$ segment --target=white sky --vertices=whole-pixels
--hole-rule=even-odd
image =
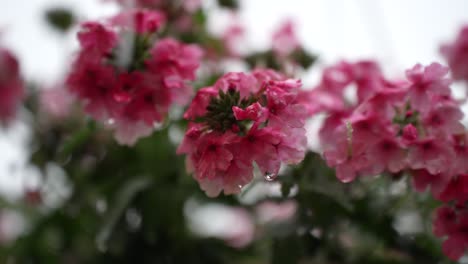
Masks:
[[[424,64],[441,60],[438,54],[438,48],[441,42],[453,39],[461,24],[468,23],[468,0],[282,0],[243,0],[241,17],[247,27],[250,38],[247,45],[257,48],[268,47],[272,31],[286,18],[293,18],[298,26],[300,36],[305,46],[319,54],[322,62],[331,63],[342,58],[377,58],[388,72],[392,74],[401,73],[405,69],[419,62]],[[68,63],[75,45],[74,37],[71,33],[65,38],[47,27],[43,18],[43,12],[46,8],[57,5],[72,7],[81,18],[97,18],[103,15],[111,14],[117,9],[111,4],[103,4],[101,0],[0,0],[0,42],[15,52],[20,59],[23,73],[28,79],[50,84],[60,79],[61,75],[66,72]],[[0,192],[14,192],[21,189],[22,182],[21,177],[27,170],[16,168],[24,166],[25,159],[21,144],[28,133],[20,124],[8,133],[0,130]]]

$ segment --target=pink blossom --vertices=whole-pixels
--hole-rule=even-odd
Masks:
[[[422,189],[430,183],[434,194],[439,194],[453,175],[466,173],[467,166],[463,160],[466,152],[465,141],[459,136],[465,132],[460,120],[464,117],[459,104],[451,97],[449,87],[450,79],[446,78],[447,68],[435,63],[425,67],[418,65],[407,72],[409,83],[388,81],[373,62],[362,61],[354,64],[344,62],[325,70],[320,86],[313,91],[328,91],[337,98],[342,98],[345,87],[352,83],[356,84],[359,98],[357,102],[340,109],[327,108],[329,114],[320,132],[320,138],[326,163],[337,170],[337,177],[344,181],[352,181],[356,176],[375,175],[385,172],[396,173],[406,169],[427,171],[428,175],[444,175],[445,181],[432,181],[424,177],[415,177],[418,187]],[[454,166],[447,166],[451,161]]]
[[[423,116],[423,125],[427,128],[427,132],[433,135],[444,137],[453,134],[457,134],[464,131],[464,127],[460,122],[464,115],[461,110],[459,105],[451,104],[437,104]]]
[[[147,34],[157,31],[162,25],[164,19],[161,13],[154,11],[132,9],[124,12],[111,19],[109,25],[93,22],[84,23],[84,30],[79,33],[81,48],[74,62],[66,82],[69,89],[78,99],[84,103],[86,112],[96,119],[111,124],[108,126],[115,130],[115,136],[118,142],[122,144],[133,145],[139,138],[150,135],[157,125],[164,122],[170,107],[174,104],[184,105],[191,98],[192,90],[189,81],[195,80],[195,72],[199,66],[202,53],[201,49],[195,45],[187,45],[170,38],[164,38],[154,42]],[[119,51],[120,44],[124,42],[129,31],[139,44],[130,49],[143,49],[137,51],[131,50],[131,53],[141,57],[132,58],[124,66],[116,56]]]
[[[218,94],[218,90],[212,87],[206,87],[199,90],[193,99],[192,102],[184,114],[184,118],[187,119],[191,120],[201,116],[205,115],[207,106],[208,106],[211,98],[216,96]]]
[[[239,193],[242,187],[249,183],[253,177],[254,162],[258,167],[263,175],[277,175],[282,164],[298,164],[304,157],[307,144],[305,134],[303,112],[300,112],[299,104],[297,98],[297,91],[301,81],[289,80],[271,70],[257,70],[253,73],[228,73],[221,77],[213,86],[200,89],[184,115],[189,121],[189,127],[181,144],[178,149],[178,154],[187,154],[188,167],[193,173],[201,188],[210,197],[216,196],[220,193],[229,194]]]
[[[370,172],[373,172],[370,174],[376,175],[386,171],[393,173],[397,173],[407,166],[406,161],[406,155],[405,151],[402,146],[402,144],[393,138],[389,137],[387,138],[383,137],[366,152],[369,156],[368,160],[372,160]]]
[[[345,109],[345,105],[341,97],[337,97],[337,96],[322,89],[316,89],[304,91],[299,92],[298,98],[298,102],[305,106],[308,116],[312,116],[317,113],[324,112],[333,112],[343,110]]]
[[[411,124],[405,125],[402,131],[402,140],[405,145],[410,145],[416,141],[418,137],[418,133],[417,128],[413,125]]]
[[[431,104],[432,96],[439,95],[450,95],[450,91],[449,87],[451,80],[445,77],[448,73],[448,68],[437,63],[433,63],[426,67],[419,64],[415,65],[412,69],[406,71],[407,78],[410,82],[409,91],[408,95],[411,103],[412,108],[421,112],[425,113]]]
[[[441,47],[441,52],[447,61],[449,66],[451,70],[452,77],[456,80],[461,80],[468,81],[468,24],[462,27],[455,40],[451,43],[446,44]]]
[[[74,98],[65,87],[60,85],[55,87],[46,89],[42,89],[39,96],[40,106],[43,111],[48,114],[58,119],[62,119],[69,115],[71,110],[72,103],[74,102]]]
[[[95,50],[100,53],[104,53],[108,52],[116,46],[117,42],[117,36],[115,32],[110,28],[104,25],[97,22],[86,22],[82,24],[80,32],[78,32],[78,39],[80,43],[82,49],[88,50],[89,49]]]
[[[165,18],[164,14],[158,11],[138,9],[132,9],[130,10],[126,10],[114,17],[110,20],[113,25],[133,30],[134,31],[139,34],[153,33],[160,29],[165,22]]]
[[[244,73],[240,72],[231,72],[226,74],[216,81],[214,86],[217,90],[221,90],[226,91],[231,88],[239,91],[241,97],[246,97],[257,92],[261,89],[261,85],[255,77],[249,74]]]
[[[438,173],[440,174],[430,174],[427,170],[420,170],[412,171],[411,176],[412,174],[412,181],[414,189],[419,192],[423,192],[430,188],[433,195],[436,196],[441,193],[447,184],[450,180],[450,176],[446,174]]]
[[[453,142],[454,150],[455,154],[454,159],[452,162],[452,166],[453,170],[452,173],[455,174],[467,173],[468,171],[468,162],[466,162],[468,159],[468,144],[467,146],[468,140],[466,132],[460,135],[454,135],[453,138]]]
[[[434,232],[439,236],[444,236],[448,238],[443,242],[442,247],[444,254],[454,261],[458,261],[464,254],[468,248],[468,214],[465,209],[460,211],[456,213],[450,208],[446,207],[438,208],[434,222]]]
[[[303,127],[307,114],[305,106],[297,101],[297,94],[293,91],[301,85],[300,81],[296,82],[292,82],[289,80],[284,81],[270,81],[266,86],[266,94],[268,102],[269,115],[271,123],[271,126],[277,126],[278,128],[286,126],[291,127]]]
[[[0,123],[7,124],[13,120],[16,114],[19,105],[24,95],[24,86],[20,76],[19,64],[16,58],[8,50],[0,48]]]
[[[150,70],[155,74],[159,72],[170,78],[177,76],[186,80],[194,80],[196,76],[195,74],[196,70],[200,65],[200,60],[203,54],[201,48],[193,44],[188,45],[171,38],[165,38],[157,42],[150,51],[152,56],[152,60],[147,60],[146,64]]]
[[[245,41],[244,37],[245,33],[245,29],[239,24],[231,24],[225,31],[221,37],[222,40],[226,51],[227,55],[235,58],[240,57],[242,54],[242,50],[240,50],[240,46],[241,48],[244,40]]]
[[[296,49],[301,46],[295,32],[295,24],[289,20],[284,22],[281,26],[273,35],[273,45],[272,49],[280,56],[286,56]]]
[[[245,120],[250,120],[258,122],[263,122],[267,120],[268,116],[268,109],[264,107],[262,107],[260,103],[257,102],[253,104],[244,109],[240,108],[236,106],[233,106],[232,110],[235,118],[240,121]]]
[[[433,230],[435,235],[438,236],[444,236],[449,234],[453,232],[456,225],[457,216],[455,211],[450,207],[445,206],[437,209],[435,213],[435,218],[433,224]]]
[[[452,149],[448,147],[446,142],[444,142],[439,139],[429,138],[417,141],[409,147],[408,160],[409,167],[412,169],[427,169],[429,173],[433,174],[437,174],[443,172],[452,159],[454,154]]]
[[[464,204],[468,199],[468,174],[462,174],[452,177],[452,178],[448,183],[443,191],[436,196],[439,199],[445,202],[455,201],[459,204]]]

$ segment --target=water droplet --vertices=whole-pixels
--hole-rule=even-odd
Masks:
[[[277,178],[277,174],[268,172],[266,172],[264,176],[264,178],[268,181],[273,181]]]
[[[113,125],[115,122],[116,121],[112,118],[111,118],[107,120],[107,124],[109,125]]]

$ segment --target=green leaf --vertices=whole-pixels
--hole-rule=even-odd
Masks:
[[[87,125],[80,130],[78,131],[74,134],[67,140],[59,151],[58,155],[59,159],[59,160],[63,161],[69,159],[69,156],[86,142],[91,136],[95,130],[96,129],[96,125],[94,121],[89,121]]]
[[[122,190],[118,193],[114,202],[114,206],[109,212],[104,223],[101,228],[96,237],[95,241],[99,250],[106,251],[107,247],[107,243],[116,224],[125,210],[136,194],[147,188],[151,183],[150,179],[144,178],[134,178],[129,183],[124,185]]]
[[[239,8],[239,4],[237,0],[218,0],[218,4],[222,7],[232,9],[237,9]]]
[[[57,7],[49,10],[46,13],[46,19],[49,24],[56,29],[62,32],[66,32],[67,31],[72,27],[75,22],[75,18],[73,14],[69,9],[61,7]]]

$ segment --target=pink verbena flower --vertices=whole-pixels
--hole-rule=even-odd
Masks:
[[[406,75],[410,83],[408,94],[412,108],[421,112],[424,113],[429,109],[433,97],[439,95],[450,95],[450,90],[449,86],[451,81],[447,76],[449,69],[437,63],[433,63],[425,67],[419,64],[415,65],[412,69],[406,71]]]
[[[451,70],[452,77],[456,80],[461,80],[468,81],[468,25],[465,25],[460,31],[457,36],[455,40],[451,43],[446,44],[441,47],[441,53],[445,58]]]
[[[310,116],[319,112],[335,112],[344,111],[346,108],[355,107],[354,103],[347,98],[344,93],[346,89],[352,86],[356,87],[357,103],[360,104],[369,99],[372,99],[365,104],[359,105],[361,111],[381,111],[387,114],[393,114],[394,105],[397,101],[400,102],[405,93],[404,87],[407,83],[399,82],[392,82],[385,79],[379,67],[376,62],[363,60],[353,63],[342,61],[334,65],[324,68],[320,82],[315,88],[309,91],[302,92],[301,99],[306,107]]]
[[[452,160],[454,154],[452,149],[448,146],[446,142],[436,138],[428,138],[417,141],[409,147],[408,160],[409,165],[411,169],[425,169],[429,171],[429,173],[434,174],[442,173],[447,168],[447,164]]]
[[[65,87],[61,84],[53,87],[40,90],[39,99],[40,106],[41,110],[54,118],[62,120],[70,114],[71,108],[73,103],[75,99]]]
[[[446,237],[446,240],[443,242],[442,247],[443,253],[453,261],[458,261],[464,254],[468,248],[468,213],[466,209],[458,210],[453,210],[452,208],[444,206],[440,208],[436,211],[436,215],[433,224],[434,228],[434,232],[437,236],[442,237]]]
[[[156,11],[131,9],[112,18],[105,23],[88,22],[83,25],[83,30],[78,33],[81,48],[74,62],[66,82],[69,89],[85,106],[85,111],[95,119],[102,121],[115,130],[115,137],[120,144],[133,145],[139,138],[150,135],[157,125],[164,122],[170,107],[175,104],[185,104],[191,96],[192,90],[188,82],[195,79],[195,73],[200,63],[202,52],[196,45],[188,45],[169,38],[164,38],[154,42],[154,36],[164,22],[164,16]]]
[[[456,203],[463,206],[466,201],[468,201],[468,174],[461,174],[453,176],[445,187],[442,192],[441,192],[435,197],[442,201],[447,202],[456,201]]]
[[[273,35],[273,45],[272,50],[280,56],[287,56],[297,48],[301,46],[296,35],[294,23],[290,20],[284,22],[281,26]]]
[[[323,91],[338,98],[343,97],[344,89],[353,82],[356,86],[358,97],[357,102],[341,109],[325,108],[321,110],[330,113],[320,133],[324,156],[329,166],[336,168],[338,179],[348,182],[360,175],[376,175],[384,172],[397,173],[406,169],[427,171],[431,175],[445,174],[447,181],[441,182],[433,190],[441,191],[452,175],[467,173],[467,167],[460,157],[467,157],[467,152],[462,135],[465,130],[460,122],[463,116],[460,106],[451,96],[449,87],[450,79],[446,78],[447,68],[435,63],[425,67],[418,65],[406,72],[410,83],[387,81],[376,65],[370,62],[362,62],[355,64],[343,62],[326,70],[320,86],[315,91]],[[447,166],[450,162],[455,166]]]
[[[228,57],[237,58],[242,57],[243,53],[241,47],[243,47],[243,43],[245,40],[245,29],[241,24],[237,23],[233,23],[227,27],[221,36],[221,39],[224,45],[225,52]]]
[[[306,144],[303,113],[299,112],[300,104],[297,99],[297,92],[301,82],[287,79],[271,70],[256,70],[252,74],[242,73],[228,73],[221,77],[213,86],[200,89],[184,115],[189,121],[189,127],[181,144],[178,149],[178,153],[187,154],[188,168],[193,171],[194,177],[208,196],[217,196],[222,190],[226,195],[240,192],[241,188],[252,180],[253,176],[254,162],[265,176],[271,177],[278,174],[281,164],[295,164],[304,159]]]
[[[156,31],[161,28],[165,21],[165,17],[164,14],[158,11],[152,11],[141,9],[132,9],[130,10],[126,10],[117,15],[111,19],[111,23],[115,26],[124,28],[128,30],[132,30],[139,34],[152,33]]]
[[[17,60],[12,53],[7,50],[0,47],[0,123],[4,125],[8,125],[16,116],[17,109],[24,95],[24,85],[21,79],[20,74],[19,64]]]

